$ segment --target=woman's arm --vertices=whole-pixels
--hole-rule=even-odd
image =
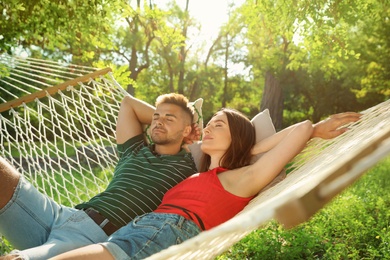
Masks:
[[[101,259],[108,260],[114,260],[114,258],[111,254],[106,248],[101,245],[97,244],[94,244],[87,246],[64,253],[49,259],[50,260],[97,260]]]
[[[275,178],[288,162],[292,160],[295,156],[303,150],[308,140],[315,137],[319,137],[325,139],[331,139],[347,131],[347,128],[342,126],[348,123],[359,121],[361,114],[358,113],[348,112],[339,114],[333,115],[327,119],[313,125],[310,121],[306,121],[296,124],[285,129],[262,141],[253,148],[254,152],[265,152],[263,156],[255,163],[247,168],[242,175],[242,182],[238,183],[242,190],[247,190],[247,195],[253,196],[259,192],[264,187]]]
[[[294,129],[296,125],[292,125],[264,139],[257,143],[256,143],[252,149],[252,154],[254,155],[266,152],[270,150],[274,147],[286,136]]]
[[[313,124],[309,121],[305,121],[287,128],[286,131],[281,131],[280,135],[275,134],[275,138],[271,139],[267,142],[269,150],[264,153],[255,163],[247,168],[245,172],[243,172],[242,177],[243,182],[239,185],[245,185],[247,194],[246,195],[251,196],[255,195],[263,188],[274,179],[277,175],[291,159],[295,157],[303,149],[313,133]]]
[[[324,139],[331,139],[343,133],[349,129],[346,127],[340,127],[349,123],[358,121],[362,115],[360,113],[350,112],[346,112],[344,113],[336,114],[332,115],[328,118],[317,123],[313,125],[313,132],[310,138],[318,137]],[[253,147],[252,152],[253,155],[266,152],[276,146],[296,125],[292,125],[265,139],[259,142]]]

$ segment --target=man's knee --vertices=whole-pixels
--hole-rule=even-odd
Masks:
[[[12,197],[17,186],[20,178],[20,173],[17,172],[15,168],[10,165],[4,158],[0,157],[0,209],[4,207]]]
[[[10,255],[0,256],[0,260],[22,260],[24,259],[20,256],[16,254],[8,254]]]

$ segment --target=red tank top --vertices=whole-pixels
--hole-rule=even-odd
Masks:
[[[243,209],[253,197],[245,198],[237,196],[225,190],[218,178],[217,174],[227,170],[220,167],[218,167],[206,172],[195,174],[188,178],[169,190],[165,195],[160,206],[154,211],[160,213],[172,213],[181,215],[186,218],[192,220],[202,229],[207,230],[220,224],[230,219]],[[203,222],[204,228],[202,228],[202,223],[199,222]],[[197,219],[197,215],[201,220]]]

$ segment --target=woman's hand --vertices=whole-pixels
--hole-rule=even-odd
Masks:
[[[353,112],[346,112],[332,115],[328,118],[317,123],[313,125],[313,132],[310,138],[319,137],[325,139],[331,139],[340,135],[348,130],[348,127],[341,127],[347,124],[358,121],[361,118],[362,114]]]

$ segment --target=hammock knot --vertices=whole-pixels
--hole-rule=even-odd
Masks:
[[[18,117],[19,113],[17,111],[16,112],[12,106],[9,111],[10,116],[11,114],[15,117]],[[24,102],[23,104],[25,104]]]

